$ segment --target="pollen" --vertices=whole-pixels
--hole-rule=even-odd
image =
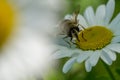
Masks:
[[[97,50],[101,49],[110,43],[113,36],[113,34],[110,30],[105,27],[99,26],[95,26],[88,28],[78,33],[78,37],[79,41],[77,39],[76,42],[77,45],[80,49],[85,50]]]
[[[8,3],[6,0],[1,0],[0,3],[0,48],[2,46],[5,41],[6,41],[8,37],[11,32],[13,26],[14,18],[14,13],[13,9]]]

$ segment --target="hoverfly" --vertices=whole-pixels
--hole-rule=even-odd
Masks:
[[[78,32],[82,31],[79,29],[79,26],[81,26],[84,30],[85,28],[81,25],[80,25],[78,19],[77,19],[79,12],[79,10],[75,10],[77,11],[74,11],[71,19],[67,19],[62,21],[60,25],[61,34],[66,35],[64,38],[70,37],[70,39],[71,43],[73,39],[78,39],[76,40],[80,41],[78,37]],[[83,32],[82,35],[82,36],[84,40]],[[85,40],[86,40],[86,39],[85,38]]]

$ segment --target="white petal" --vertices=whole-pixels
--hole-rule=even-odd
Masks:
[[[117,43],[120,42],[120,36],[115,36],[112,40],[111,42],[113,43]]]
[[[64,19],[72,20],[70,19],[72,19],[72,15],[69,14],[65,16]]]
[[[59,50],[57,51],[52,55],[53,59],[58,59],[66,57],[71,57],[73,53],[72,54],[71,50],[63,49],[64,50]]]
[[[88,59],[86,62],[85,60],[85,67],[87,72],[90,72],[92,68],[92,67],[90,63]]]
[[[109,0],[106,6],[106,13],[105,20],[105,24],[108,25],[113,15],[115,6],[115,1],[113,0]]]
[[[84,52],[80,49],[76,48],[75,49],[71,49],[72,52],[77,53],[82,53]]]
[[[119,13],[110,24],[109,27],[110,28],[116,30],[114,31],[118,30],[116,28],[116,26],[120,26],[117,24],[120,23],[120,13]]]
[[[54,59],[58,59],[66,57],[72,57],[80,55],[82,52],[83,54],[83,51],[79,49],[74,49],[60,46],[55,46],[59,49],[53,53],[52,58]]]
[[[72,66],[75,62],[76,61],[76,57],[72,57],[74,58],[69,59],[65,64],[63,67],[63,72],[66,73],[70,70]]]
[[[115,27],[115,29],[113,29],[111,31],[113,31],[115,36],[116,35],[116,36],[120,36],[120,22],[119,22],[117,27]],[[117,29],[115,30],[115,29]],[[113,30],[114,30],[114,31]]]
[[[116,44],[111,44],[106,47],[113,51],[120,53],[120,44],[118,43]]]
[[[55,42],[55,43],[62,46],[70,47],[70,44],[67,42],[70,40],[66,39],[61,38],[63,37],[59,37],[53,41]]]
[[[115,26],[115,27],[111,29],[110,27],[111,31],[113,31],[114,35],[119,36],[120,36],[120,22],[116,25]]]
[[[88,24],[85,19],[82,15],[78,15],[78,19],[79,23],[80,24],[86,28],[88,27]]]
[[[116,60],[116,56],[115,52],[112,51],[107,48],[104,48],[103,50],[114,62]]]
[[[101,5],[97,8],[96,15],[96,21],[97,25],[104,25],[105,13],[105,5]]]
[[[91,26],[92,26],[96,24],[95,19],[95,15],[92,7],[88,7],[85,12],[84,15],[84,16],[86,19],[90,27]]]
[[[86,52],[82,53],[77,57],[77,62],[80,63],[81,63],[89,57],[90,53],[84,53]]]
[[[89,59],[88,59],[91,65],[94,66],[96,65],[99,59],[101,51],[97,51],[93,52],[93,53]]]
[[[102,51],[100,58],[101,56],[101,58],[106,64],[111,65],[112,63],[112,61],[108,55],[108,54]]]

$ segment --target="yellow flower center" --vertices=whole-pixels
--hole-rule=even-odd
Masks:
[[[84,50],[98,50],[104,47],[111,42],[112,36],[113,38],[113,33],[108,29],[104,27],[100,26],[95,26],[91,27],[79,32],[78,35],[79,42],[77,39],[76,41],[76,45],[77,43],[78,47]]]
[[[4,0],[0,0],[0,47],[1,47],[8,37],[12,29],[14,21],[14,13],[11,6],[9,5],[7,1]]]

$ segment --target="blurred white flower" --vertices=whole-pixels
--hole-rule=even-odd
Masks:
[[[3,26],[3,28],[5,24],[8,24],[6,28],[7,31],[9,26],[11,30],[9,34],[9,35],[1,48],[0,63],[0,80],[30,80],[30,78],[38,77],[39,79],[44,72],[51,63],[51,60],[49,56],[52,51],[52,49],[51,44],[49,40],[46,36],[45,37],[43,32],[46,32],[50,30],[56,19],[56,15],[55,10],[59,9],[58,8],[54,8],[54,6],[59,6],[56,4],[59,4],[56,0],[54,4],[54,1],[46,0],[7,0],[3,1],[0,1],[0,12],[3,12],[3,14],[0,13],[0,26]],[[8,8],[8,4],[10,7],[10,11],[14,11],[10,13],[15,17],[10,16],[11,17],[9,21],[9,15],[6,17],[3,15],[5,11],[9,14],[7,8]],[[14,25],[9,25],[8,22],[10,22],[10,20],[12,20]],[[2,20],[1,16],[3,16],[3,18],[6,22],[3,23]],[[4,7],[2,9],[1,5],[1,3]],[[2,32],[5,33],[5,31]],[[15,27],[10,27],[13,26]]]
[[[92,7],[89,7],[85,10],[84,17],[82,15],[78,15],[78,18],[79,24],[83,25],[85,28],[86,29],[78,33],[78,37],[80,41],[76,40],[77,47],[71,48],[64,46],[60,46],[59,49],[54,55],[55,58],[60,59],[58,58],[70,57],[70,58],[65,64],[63,68],[63,72],[66,73],[71,69],[72,65],[76,62],[81,63],[85,61],[85,67],[87,72],[90,72],[93,66],[95,66],[99,60],[101,58],[106,64],[111,65],[114,60],[115,62],[116,58],[116,52],[119,53],[120,53],[120,30],[119,32],[120,26],[120,14],[119,14],[111,21],[112,16],[113,16],[115,5],[115,0],[109,0],[107,4],[105,6],[104,4],[99,6],[96,11],[96,13],[95,14]],[[73,17],[70,15],[68,15],[64,18],[69,20]],[[64,44],[61,40],[60,42],[65,45],[66,44],[64,40]],[[81,28],[80,25],[79,28]]]

